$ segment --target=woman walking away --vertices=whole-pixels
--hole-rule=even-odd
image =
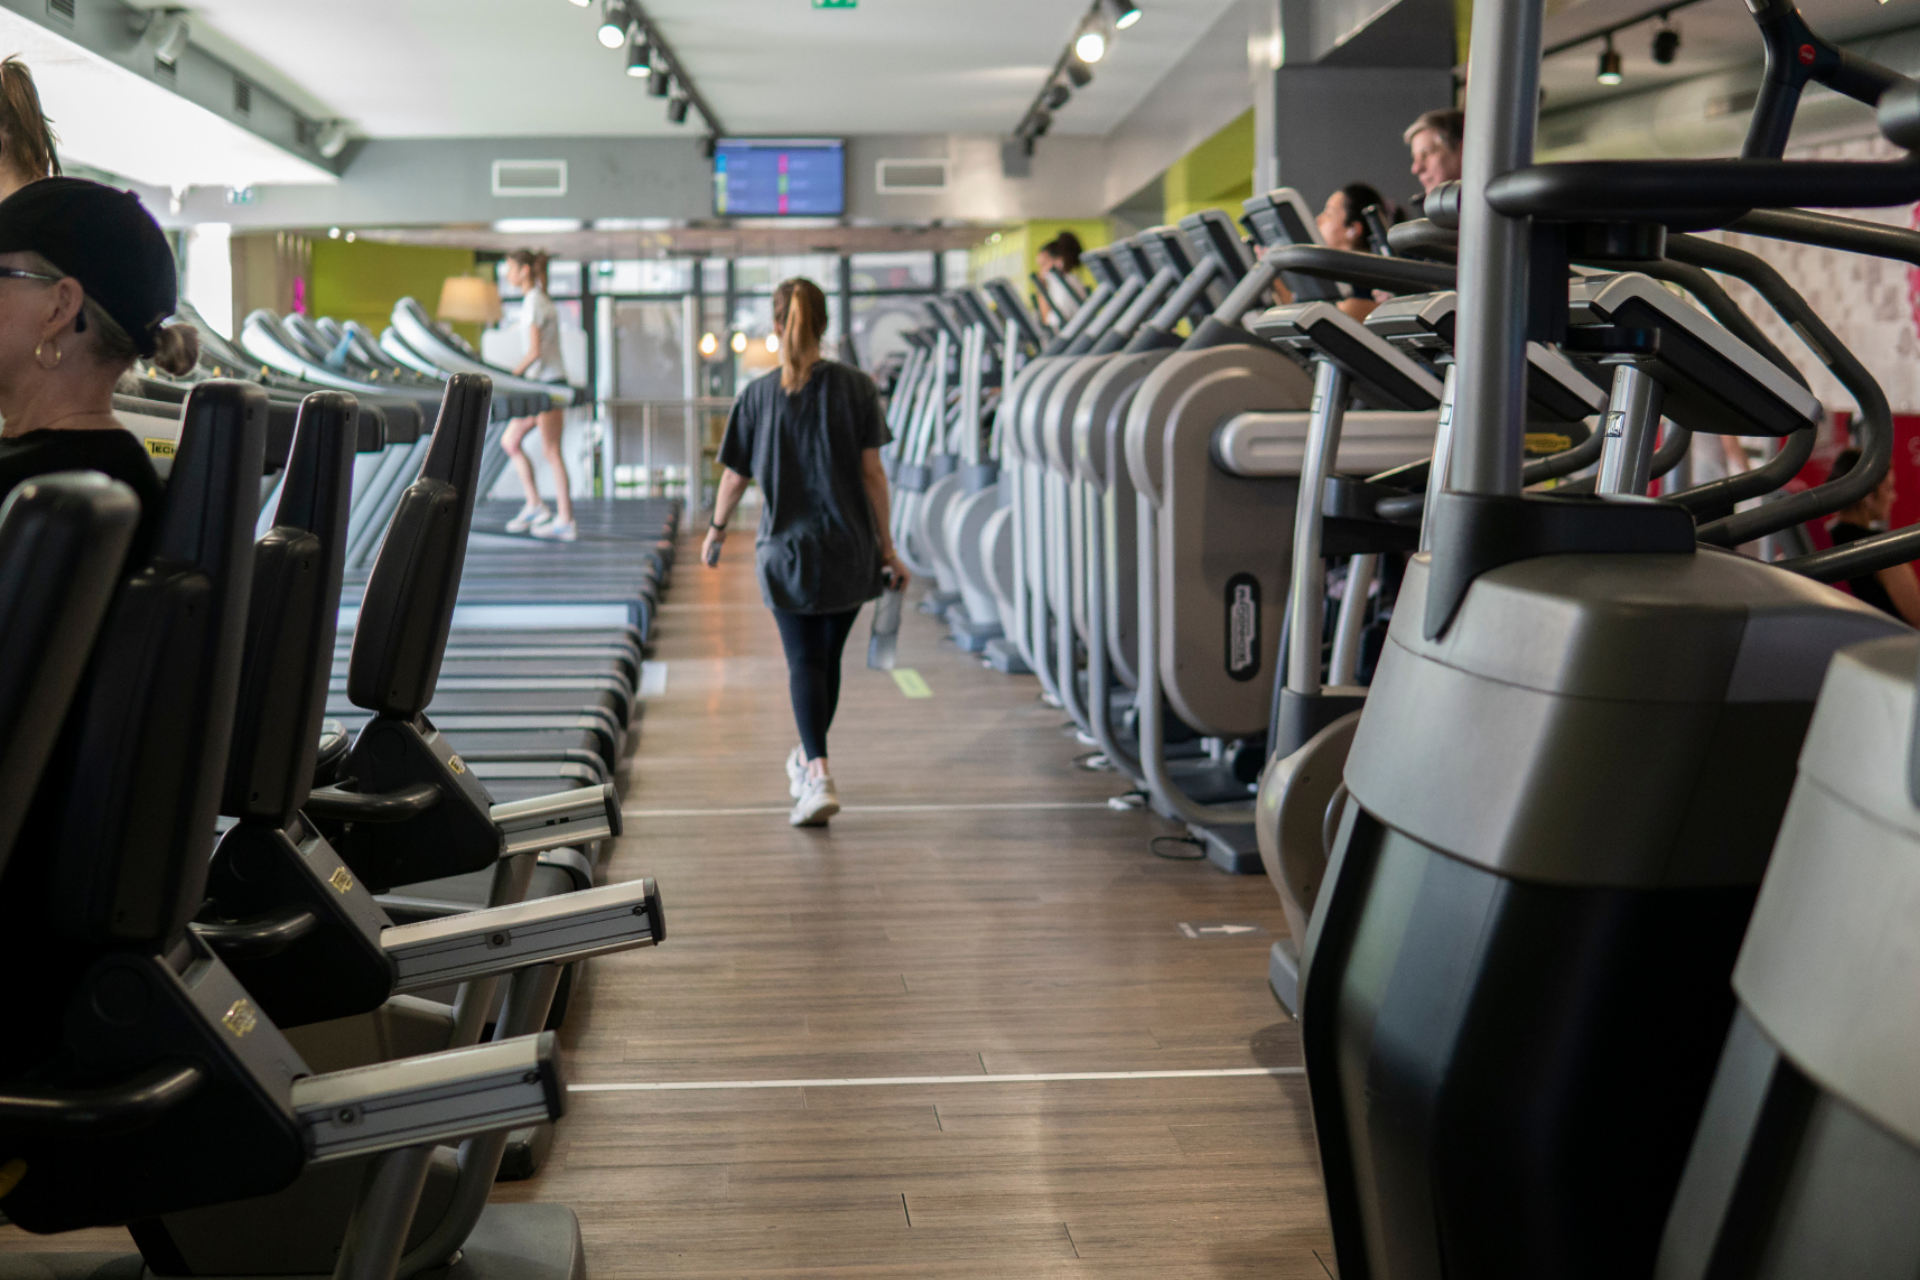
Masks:
[[[508,532],[531,531],[533,537],[571,542],[578,537],[570,496],[570,482],[561,447],[565,412],[556,406],[534,416],[511,421],[501,441],[525,491],[525,507],[505,526]],[[539,381],[564,385],[566,378],[563,362],[557,309],[547,293],[547,256],[523,249],[514,251],[508,258],[508,282],[525,293],[519,319],[527,334],[526,354],[513,373]],[[540,431],[543,452],[554,479],[556,512],[550,513],[542,502],[533,466],[523,450],[523,438],[537,426]]]
[[[819,355],[827,318],[826,298],[817,284],[802,277],[781,282],[772,299],[782,367],[748,384],[734,405],[719,455],[724,468],[703,550],[705,564],[717,566],[729,519],[750,480],[758,480],[765,501],[757,537],[757,570],[763,597],[775,616],[788,663],[791,700],[801,740],[787,760],[794,826],[824,826],[840,807],[828,762],[827,735],[838,703],[842,652],[862,605],[880,594],[887,573],[902,587],[909,579],[889,536],[888,489],[878,450],[890,439],[875,386],[867,374]]]

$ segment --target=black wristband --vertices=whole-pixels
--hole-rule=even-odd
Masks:
[[[709,526],[712,531],[720,532],[724,534],[727,530],[725,525],[715,522],[710,519]]]

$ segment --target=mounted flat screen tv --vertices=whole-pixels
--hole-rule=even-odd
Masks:
[[[840,217],[845,213],[845,157],[843,140],[815,138],[722,138],[715,145],[713,180],[716,217]]]

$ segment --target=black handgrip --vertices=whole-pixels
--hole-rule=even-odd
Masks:
[[[1802,210],[1757,210],[1728,225],[1728,230],[1774,239],[1901,261],[1920,267],[1920,233],[1906,228]]]
[[[1503,216],[1560,221],[1645,221],[1696,228],[1723,227],[1751,210],[1806,205],[1868,207],[1910,204],[1920,199],[1920,156],[1884,162],[1744,160],[1604,161],[1554,163],[1520,168],[1496,177],[1487,187],[1487,202]]]
[[[1920,524],[1878,534],[1820,552],[1778,562],[1777,566],[1816,580],[1829,583],[1865,576],[1881,570],[1920,559]]]
[[[441,803],[443,797],[437,787],[428,781],[390,792],[364,793],[333,788],[317,788],[311,791],[303,810],[313,817],[334,820],[382,823],[404,821],[429,811]]]
[[[207,1079],[203,1069],[192,1064],[161,1063],[119,1084],[96,1088],[0,1094],[0,1123],[71,1133],[104,1134],[130,1131],[154,1122],[193,1095]]]
[[[1396,257],[1422,259],[1443,263],[1453,263],[1457,257],[1458,245],[1458,231],[1441,227],[1429,217],[1396,224],[1387,231],[1388,242]]]
[[[313,932],[319,925],[319,919],[311,909],[289,906],[243,921],[194,924],[191,929],[225,961],[260,959],[278,954]]]
[[[1321,247],[1296,245],[1269,249],[1264,259],[1279,271],[1330,279],[1362,287],[1411,294],[1448,290],[1455,287],[1455,273],[1452,268],[1435,264]]]

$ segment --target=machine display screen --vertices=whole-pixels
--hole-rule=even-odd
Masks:
[[[836,139],[720,139],[715,147],[713,179],[716,217],[798,216],[803,217],[839,217],[845,212],[845,162],[843,141]]]

